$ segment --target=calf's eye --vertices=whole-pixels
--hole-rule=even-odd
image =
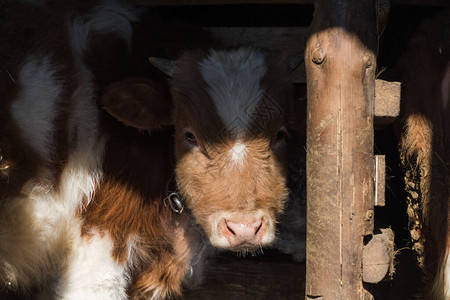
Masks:
[[[276,142],[283,140],[286,136],[285,132],[282,130],[281,130],[277,132],[276,138]]]
[[[275,139],[275,143],[276,143],[280,142],[289,138],[289,134],[286,128],[283,125],[278,131]]]
[[[189,131],[185,133],[185,137],[188,142],[194,145],[197,145],[197,141],[195,136],[191,131],[190,133]]]

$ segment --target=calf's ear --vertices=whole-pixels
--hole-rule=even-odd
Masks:
[[[166,126],[171,124],[172,101],[167,83],[163,81],[155,81],[143,78],[129,78],[122,81],[113,83],[107,87],[102,97],[102,105],[107,112],[125,125],[148,131]]]

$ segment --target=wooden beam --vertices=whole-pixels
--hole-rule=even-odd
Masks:
[[[407,5],[412,6],[410,5],[421,6],[449,6],[449,4],[448,0],[390,0],[391,4]]]
[[[205,266],[204,283],[202,286],[192,290],[187,290],[183,295],[183,299],[187,300],[246,299],[302,299],[304,292],[305,267],[304,263],[300,264],[294,262],[284,255],[270,253],[263,255],[258,255],[258,257],[250,257],[241,258],[231,255],[219,255],[213,259]]]
[[[385,117],[389,117],[394,118],[398,116],[400,112],[401,82],[391,82],[378,79],[375,82],[375,116]]]
[[[138,5],[161,6],[184,6],[207,5],[230,5],[253,4],[312,4],[312,0],[132,0],[131,3]]]
[[[385,206],[385,192],[386,184],[385,177],[386,179],[386,174],[385,169],[386,171],[385,155],[375,155],[375,160],[374,158],[375,166],[375,188],[374,205],[377,206]]]
[[[224,45],[233,47],[245,45],[250,45],[254,47],[264,48],[268,50],[279,51],[287,56],[296,55],[299,53],[304,51],[305,40],[309,27],[205,27],[204,29],[209,32],[212,36],[214,38]],[[299,66],[293,71],[292,78],[294,83],[305,83],[306,81],[305,67],[304,62],[301,62]]]
[[[305,56],[307,79],[307,241],[306,268],[306,299],[331,299],[342,300],[346,299],[365,300],[374,298],[363,288],[362,277],[362,256],[364,236],[373,234],[374,191],[373,134],[373,122],[376,58],[375,54],[377,39],[376,30],[376,0],[357,1],[345,0],[338,1],[316,0],[315,5],[314,19],[311,25],[311,33],[306,45]]]
[[[205,27],[204,29],[210,33],[213,37],[225,45],[233,47],[235,46],[250,45],[254,47],[264,48],[270,50],[281,51],[287,55],[291,55],[300,52],[304,51],[305,40],[309,27]]]
[[[304,51],[304,47],[309,27],[205,27],[204,29],[211,33],[212,37],[216,39],[227,46],[235,46],[250,45],[271,50],[279,51],[288,56],[297,54]],[[375,95],[374,112],[376,125],[386,125],[392,123],[398,117],[400,110],[400,90],[401,86],[400,82],[390,82],[378,79],[375,82]],[[292,79],[294,83],[306,83],[306,78],[305,63],[303,62],[292,72]]]
[[[313,0],[131,0],[132,3],[137,5],[160,6],[187,6],[210,5],[230,5],[253,4],[313,4]],[[449,6],[448,0],[391,0],[391,4],[413,5],[428,6]]]
[[[384,126],[392,123],[399,116],[400,112],[401,88],[401,82],[391,82],[378,79],[375,82],[375,99],[374,108],[375,124],[378,126]]]

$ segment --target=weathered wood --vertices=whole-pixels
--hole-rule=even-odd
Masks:
[[[275,50],[280,51],[288,55],[303,51],[305,43],[305,40],[309,27],[205,27],[204,29],[211,33],[212,37],[217,39],[221,42],[228,46],[232,46],[251,45],[255,47],[264,48],[270,50]]]
[[[395,118],[399,116],[400,110],[401,88],[401,82],[390,82],[378,79],[375,82],[375,109],[374,113],[377,118],[376,121],[377,124],[388,124],[393,122]]]
[[[377,283],[387,277],[387,275],[392,276],[394,271],[393,265],[394,259],[394,232],[390,229],[381,229],[381,233],[373,235],[372,239],[369,242],[363,249],[363,281],[369,283]]]
[[[248,4],[312,4],[314,0],[132,0],[131,2],[138,5],[163,6],[171,6],[194,5],[225,5]],[[416,5],[439,6],[448,6],[448,0],[391,0],[391,3],[396,4]]]
[[[211,35],[225,45],[230,46],[235,46],[250,45],[271,50],[279,51],[288,56],[304,51],[305,40],[309,27],[205,27],[204,29],[211,33]],[[401,86],[400,82],[390,82],[379,79],[375,80],[375,96],[374,109],[375,121],[377,125],[384,125],[392,123],[399,114],[400,110],[400,104]],[[305,63],[303,62],[292,72],[292,81],[295,83],[306,83],[306,78]]]
[[[225,5],[248,4],[312,4],[313,0],[251,0],[132,0],[132,3],[139,5],[164,6],[169,6],[192,5]]]
[[[373,153],[373,118],[376,59],[375,55],[376,43],[376,9],[374,0],[358,1],[343,0],[339,1],[316,0],[314,18],[305,51],[305,60],[307,75],[308,110],[307,115],[307,230],[306,299],[371,299],[372,297],[364,288],[362,282],[362,252],[364,235],[372,234],[373,226],[373,178],[374,174]]]
[[[385,157],[384,155],[376,155],[375,158],[375,197],[374,195],[375,200],[374,205],[377,206],[385,206],[385,178],[386,174],[385,169],[386,168]]]
[[[392,0],[391,3],[395,4],[410,5],[431,6],[449,6],[449,4],[448,0]]]
[[[199,287],[192,290],[187,290],[183,295],[186,300],[195,300],[200,299],[205,300],[228,299],[287,299],[302,299],[304,294],[305,264],[293,263],[288,256],[281,255],[275,256],[259,255],[255,257],[237,258],[236,256],[226,255],[222,255],[207,264],[205,278],[205,282]]]
[[[206,27],[205,29],[216,39],[225,45],[230,46],[236,46],[249,45],[270,50],[279,51],[288,56],[297,54],[304,51],[305,40],[309,27]],[[292,77],[293,83],[306,83],[306,77],[304,62],[301,62],[299,66],[293,71]]]

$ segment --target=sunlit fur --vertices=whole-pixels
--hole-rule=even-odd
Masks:
[[[275,235],[275,224],[277,215],[281,212],[287,195],[287,190],[285,186],[285,171],[271,151],[269,141],[263,138],[245,141],[247,152],[241,167],[235,164],[229,154],[233,144],[215,145],[204,146],[209,157],[195,149],[181,156],[177,164],[177,178],[180,191],[186,197],[187,203],[195,216],[197,221],[205,230],[210,239],[212,245],[224,248],[230,247],[219,232],[218,222],[222,219],[231,219],[236,215],[240,217],[247,215],[251,217],[267,218],[269,225],[268,230],[261,242],[262,246],[270,244],[273,240]]]
[[[2,117],[0,139],[0,149],[3,160],[11,163],[1,180],[0,218],[0,282],[3,286],[23,290],[42,287],[65,272],[71,280],[66,286],[77,286],[81,281],[89,282],[89,277],[70,274],[71,259],[68,255],[75,255],[74,246],[81,245],[76,250],[82,250],[83,238],[79,229],[80,220],[76,217],[79,210],[88,205],[102,178],[102,166],[105,138],[99,134],[99,112],[96,102],[97,92],[92,72],[84,63],[84,49],[71,53],[71,49],[79,48],[82,43],[87,48],[88,40],[96,40],[91,30],[115,30],[114,36],[124,33],[123,40],[131,40],[131,30],[118,32],[125,23],[130,28],[131,13],[128,5],[122,7],[116,2],[108,11],[115,10],[116,14],[107,21],[99,6],[93,15],[87,14],[81,19],[96,26],[86,26],[82,23],[69,25],[73,4],[57,13],[45,6],[45,1],[37,1],[38,6],[10,1],[4,6],[12,16],[3,20],[1,34],[11,48],[6,51],[18,51],[14,58],[1,52],[3,57],[9,57],[4,66],[10,75],[0,85]],[[83,26],[83,35],[76,37],[70,34],[76,31],[77,26]],[[61,288],[58,297],[63,298],[70,297],[60,285],[56,284],[56,288]],[[25,42],[23,32],[33,32]],[[81,259],[86,253],[73,259]],[[18,34],[10,35],[12,29]],[[122,295],[126,287],[122,286]]]
[[[449,258],[450,236],[449,182],[448,165],[450,161],[450,146],[449,142],[450,128],[450,111],[447,103],[450,92],[450,11],[446,10],[432,20],[427,20],[419,27],[418,32],[414,35],[400,61],[398,68],[402,81],[402,107],[400,151],[406,173],[408,197],[411,236],[415,244],[414,248],[418,251],[420,263],[425,269],[427,286],[424,297],[428,299],[450,299],[450,262]]]
[[[40,5],[7,0],[8,18],[0,27],[0,35],[8,47],[0,47],[0,56],[7,57],[0,87],[0,149],[3,163],[10,163],[10,169],[0,171],[0,240],[0,278],[2,286],[21,290],[45,290],[51,299],[164,299],[180,297],[183,283],[194,282],[203,263],[201,259],[209,240],[214,246],[243,253],[259,251],[274,240],[277,218],[283,208],[287,192],[285,185],[286,169],[286,140],[277,134],[287,123],[292,100],[289,73],[285,60],[248,48],[187,53],[179,61],[179,70],[171,81],[173,104],[165,82],[125,79],[129,53],[135,42],[131,24],[139,18],[139,12],[123,1],[57,1],[46,7],[45,1],[37,1]],[[254,240],[233,244],[217,228],[222,220],[243,224],[264,223]],[[189,214],[172,212],[165,199],[169,192],[177,188]],[[224,121],[218,110],[235,113],[236,105],[240,106],[238,123]],[[232,71],[242,61],[258,69],[256,80],[247,70]],[[231,71],[223,78],[213,73],[218,58],[223,70]],[[200,61],[209,73],[210,90],[199,69]],[[196,143],[189,142],[185,136],[188,129],[196,136]],[[144,120],[165,112],[168,116],[148,122]],[[9,56],[9,45],[14,45],[17,55]],[[216,88],[223,82],[226,89],[219,93]],[[218,92],[214,101],[209,93],[213,90]],[[233,97],[232,101],[222,101],[222,97]],[[103,110],[101,105],[112,105]],[[12,29],[20,34],[11,35]]]
[[[176,170],[178,186],[194,216],[197,223],[201,225],[207,234],[212,245],[222,248],[238,251],[243,250],[228,243],[219,229],[220,221],[237,219],[241,222],[251,222],[262,219],[266,226],[258,244],[248,246],[250,251],[273,242],[276,229],[277,216],[282,212],[287,193],[285,185],[286,169],[286,152],[284,140],[276,141],[277,132],[287,124],[287,111],[290,105],[288,69],[282,61],[271,61],[272,58],[252,49],[200,52],[187,54],[179,60],[179,69],[172,80],[172,94],[174,98],[174,116],[176,132],[175,144],[177,161]],[[239,67],[243,56],[247,59],[246,63],[258,74],[251,74]],[[187,130],[196,136],[196,145],[190,144],[185,137]]]

